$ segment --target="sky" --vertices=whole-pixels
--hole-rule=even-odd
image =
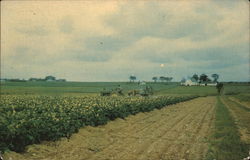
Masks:
[[[70,81],[128,81],[129,75],[135,75],[138,80],[150,81],[155,76],[172,76],[174,81],[179,81],[184,77],[205,73],[209,76],[214,73],[219,74],[219,81],[250,81],[249,62],[249,0],[192,0],[188,1],[184,0],[175,1],[171,0],[161,1],[141,0],[137,1],[127,0],[122,1],[114,0],[101,1],[97,0],[67,1],[58,1],[1,1],[1,78],[14,78],[27,79],[31,77],[42,78],[48,75],[52,75],[58,78],[64,78]]]

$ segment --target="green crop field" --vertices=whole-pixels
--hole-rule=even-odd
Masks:
[[[123,89],[126,94],[130,90],[136,89],[140,89],[140,85],[137,83],[121,82],[1,82],[1,95],[21,95],[26,94],[46,95],[50,94],[51,95],[80,95],[84,94],[84,95],[88,94],[95,95],[99,94],[102,89],[104,88],[108,89],[106,90],[115,89],[119,84]],[[148,83],[153,89],[155,94],[159,95],[168,94],[187,94],[210,95],[215,95],[217,92],[215,87],[207,86],[206,87],[202,86],[195,86],[191,87],[181,86],[177,83],[173,82],[169,83],[153,83]]]
[[[153,88],[154,94],[148,97],[136,96],[128,96],[127,93],[131,90],[142,88],[138,83],[118,82],[2,82],[1,87],[0,112],[0,150],[5,151],[9,150],[19,152],[25,151],[25,146],[40,143],[45,140],[53,141],[58,140],[62,137],[70,138],[70,136],[84,126],[94,126],[103,125],[112,120],[119,118],[124,118],[130,115],[134,115],[140,112],[147,112],[164,107],[164,106],[190,100],[199,97],[213,96],[218,96],[216,87],[208,86],[180,86],[179,83],[146,83]],[[229,111],[235,112],[235,114],[244,115],[241,121],[241,125],[250,130],[246,124],[249,120],[248,116],[249,108],[245,107],[249,105],[250,86],[247,84],[230,84],[226,83],[221,96],[223,101],[217,100],[217,108],[214,113],[216,118],[215,129],[211,132],[210,149],[207,155],[207,159],[211,159],[219,157],[229,157],[239,151],[241,152],[237,157],[243,156],[248,148],[249,144],[248,140],[242,142],[240,133],[233,121],[238,117],[233,117]],[[124,96],[113,95],[105,97],[99,95],[103,88],[109,90],[117,88],[119,85],[123,88]],[[229,139],[223,139],[217,136],[222,130],[225,135],[230,130],[232,130]],[[225,143],[234,144],[233,153],[228,154],[230,147],[223,150],[219,146],[228,147]],[[233,141],[229,141],[231,136],[236,137]],[[231,100],[235,100],[226,105],[224,103]],[[236,106],[229,110],[228,106]],[[223,152],[222,156],[217,152]],[[246,138],[248,134],[243,133]],[[223,129],[228,126],[229,128]]]
[[[111,89],[115,89],[118,85],[121,85],[125,92],[132,89],[137,89],[140,87],[138,83],[116,82],[6,82],[1,84],[1,93],[4,94],[51,94],[55,95],[70,94],[99,94],[100,91],[104,88],[108,89],[107,90]],[[152,84],[154,83],[150,84],[153,86],[155,90],[159,90],[163,88],[168,88],[170,85],[161,84]],[[177,85],[175,84],[171,84],[170,86],[171,86],[175,87]]]

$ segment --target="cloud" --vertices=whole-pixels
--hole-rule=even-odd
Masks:
[[[220,33],[215,24],[223,18],[223,17],[211,7],[205,7],[209,9],[204,10],[204,6],[209,5],[213,5],[207,2],[199,3],[195,5],[188,3],[183,2],[179,3],[168,1],[164,2],[144,2],[134,3],[133,7],[129,3],[121,6],[118,12],[112,16],[108,17],[106,23],[110,26],[114,28],[120,34],[128,36],[137,37],[149,36],[152,37],[161,37],[171,39],[181,38],[187,36],[191,36],[197,39],[200,37],[200,39],[206,39],[214,35]],[[203,8],[202,14],[198,13],[198,8]]]
[[[235,2],[230,0],[224,3],[211,0],[209,1],[196,1],[192,3],[184,1],[140,1],[136,2],[124,1],[109,1],[105,2],[95,1],[77,1],[69,2],[65,1],[39,2],[4,1],[1,7],[2,11],[1,42],[2,76],[26,78],[33,77],[42,77],[48,74],[66,78],[70,80],[89,81],[107,81],[126,80],[130,74],[137,75],[140,80],[150,80],[152,76],[171,75],[177,80],[194,73],[220,73],[223,80],[249,80],[248,74],[249,66],[249,14],[248,3],[243,0]],[[158,67],[161,63],[166,65],[162,68]],[[235,75],[230,74],[230,70],[235,71]]]
[[[246,44],[243,45],[237,46],[228,46],[227,48],[225,47],[213,47],[201,49],[196,49],[188,51],[187,50],[188,54],[183,55],[182,58],[189,61],[202,61],[202,62],[206,61],[210,61],[217,62],[222,64],[226,64],[230,66],[237,65],[244,63],[248,63],[248,61],[247,61],[249,52],[248,48]],[[214,67],[214,69],[218,69],[215,67],[218,65],[210,65]]]
[[[31,36],[36,35],[41,36],[45,36],[49,34],[49,31],[43,26],[35,26],[31,27],[28,28],[26,27],[21,27],[16,29],[16,31],[21,33],[23,34],[27,34],[27,36]]]
[[[96,37],[91,37],[87,38],[84,42],[86,46],[87,49],[93,49],[99,51],[104,51],[102,52],[109,51],[118,51],[122,49],[123,48],[127,47],[133,43],[134,41],[123,37],[113,36],[98,36]]]
[[[73,30],[73,23],[74,23],[71,17],[67,16],[64,17],[60,20],[58,26],[59,24],[59,30],[62,32],[68,34],[66,33],[71,33]]]
[[[77,50],[73,49],[71,50],[67,50],[62,53],[68,52],[67,53],[63,55],[70,55],[63,58],[65,59],[63,60],[83,61],[81,62],[99,62],[108,61],[111,57],[112,55],[108,52],[99,51],[93,50]]]

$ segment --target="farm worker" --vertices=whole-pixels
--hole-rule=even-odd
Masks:
[[[221,92],[223,88],[223,83],[217,83],[216,87],[219,95],[220,93],[221,95]]]
[[[122,90],[123,90],[121,86],[119,85],[118,84],[117,92],[120,94],[122,94]]]
[[[123,95],[122,90],[122,89],[121,85],[118,85],[118,88],[117,86],[116,90],[119,95]]]

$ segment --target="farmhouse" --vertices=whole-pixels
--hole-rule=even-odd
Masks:
[[[184,79],[181,81],[181,85],[186,86],[196,86],[200,84],[193,78],[187,78],[189,79]]]
[[[216,86],[217,84],[217,82],[202,82],[198,85],[203,86]]]
[[[217,84],[217,82],[199,82],[197,81],[193,78],[187,78],[189,79],[184,79],[181,81],[181,85],[184,86],[216,86]]]

